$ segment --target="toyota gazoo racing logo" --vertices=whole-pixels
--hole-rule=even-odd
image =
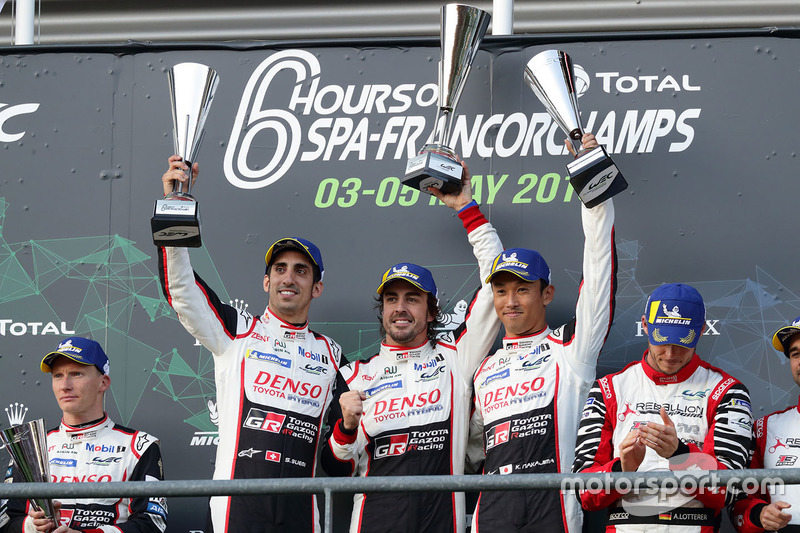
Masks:
[[[408,80],[392,85],[384,83],[353,85],[325,84],[323,67],[316,56],[306,50],[290,49],[274,53],[259,64],[250,76],[241,97],[224,157],[223,168],[227,180],[240,189],[256,189],[266,187],[280,179],[298,162],[360,160],[400,160],[412,158],[436,128],[427,123],[433,116],[427,108],[436,106],[439,97],[437,83],[413,83]],[[614,110],[604,112],[586,111],[583,118],[585,130],[594,131],[609,153],[650,153],[658,147],[673,152],[685,151],[692,143],[696,132],[691,122],[699,118],[701,108],[678,108],[678,103],[665,97],[680,91],[700,91],[701,87],[685,74],[672,75],[657,71],[630,74],[622,72],[596,72],[592,78],[583,67],[575,65],[576,89],[581,96],[593,85],[606,94],[650,92],[664,94],[665,108]],[[560,129],[547,112],[515,112],[486,115],[458,115],[452,128],[451,145],[466,158],[474,156],[502,158],[566,154]],[[288,91],[277,91],[273,85],[287,83],[294,86]],[[274,150],[262,150],[264,145],[275,146]]]
[[[248,413],[243,423],[243,427],[256,430],[274,433],[280,433],[287,415],[274,412],[251,408]]]
[[[486,450],[509,441],[510,425],[510,421],[507,421],[490,428],[486,433]]]
[[[409,437],[408,433],[403,433],[384,437],[380,437],[375,440],[375,448],[374,455],[375,459],[379,459],[387,457],[403,455],[406,451],[408,444]]]

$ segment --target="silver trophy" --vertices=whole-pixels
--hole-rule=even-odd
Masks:
[[[172,67],[168,73],[168,78],[172,108],[174,153],[181,156],[184,162],[191,168],[196,159],[204,134],[204,127],[219,81],[216,71],[204,65],[196,63],[181,63]],[[156,201],[153,217],[151,223],[154,244],[158,246],[201,247],[200,222],[197,202],[190,193],[192,185],[190,170],[190,179],[185,183],[175,181],[175,189],[163,199]]]
[[[585,206],[590,208],[619,193],[627,188],[627,183],[617,167],[602,146],[581,152],[581,138],[584,132],[580,119],[580,115],[575,87],[575,78],[572,61],[566,53],[556,50],[547,50],[536,55],[526,65],[524,76],[525,81],[544,106],[552,118],[567,135],[574,148],[577,155],[576,159],[566,165],[570,178],[570,183]]]
[[[442,7],[441,18],[441,58],[439,64],[439,88],[438,109],[431,143],[424,145],[417,155],[407,162],[403,183],[426,192],[429,186],[435,187],[448,194],[459,191],[461,187],[462,168],[453,150],[448,147],[454,122],[455,110],[473,62],[489,24],[491,17],[487,12],[471,6],[459,4],[448,4]]]
[[[0,431],[0,440],[11,456],[20,476],[27,482],[50,482],[48,450],[44,420],[38,419]],[[40,498],[30,499],[30,501],[35,510],[44,510],[46,518],[52,519],[58,524],[52,499]]]

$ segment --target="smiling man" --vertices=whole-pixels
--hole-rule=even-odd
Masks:
[[[705,306],[702,298],[694,287],[682,284],[666,284],[657,288],[649,297],[641,321],[648,338],[648,347],[641,360],[629,364],[620,372],[606,376],[596,382],[585,405],[578,433],[574,471],[594,473],[700,469],[705,470],[739,469],[747,467],[751,445],[752,417],[748,389],[736,379],[700,359],[695,350],[705,328]],[[648,531],[657,526],[677,527],[684,532],[709,532],[719,530],[721,510],[734,499],[732,492],[706,490],[665,492],[655,495],[622,493],[607,487],[603,490],[584,490],[578,496],[585,510],[609,509],[606,531]]]
[[[400,263],[389,268],[383,275],[377,290],[377,309],[384,337],[379,353],[366,360],[352,363],[341,370],[350,390],[342,394],[339,403],[342,416],[323,450],[323,466],[330,475],[382,476],[463,474],[472,373],[493,344],[499,330],[499,322],[492,309],[490,289],[484,281],[468,309],[465,322],[445,339],[436,340],[436,319],[439,313],[437,288],[430,270],[411,263]],[[466,526],[463,493],[439,493],[377,494],[355,494],[350,532],[463,532]],[[480,269],[481,281],[487,277],[492,259],[503,249],[497,234],[471,199],[470,177],[465,166],[460,194],[433,193],[457,212],[466,230]]]
[[[47,438],[50,474],[53,481],[60,483],[140,481],[156,481],[164,479],[159,441],[151,435],[115,424],[104,411],[104,396],[110,385],[109,361],[101,346],[95,341],[81,337],[70,337],[42,359],[41,370],[51,374],[53,392],[62,414],[60,427],[48,431]],[[9,500],[7,533],[28,533],[32,531],[63,533],[76,533],[80,531],[113,531],[125,533],[163,533],[166,529],[167,509],[165,500],[159,497],[64,499],[54,502],[59,514],[55,520],[44,519],[44,511],[35,511],[26,500]],[[12,480],[21,481],[14,467]]]
[[[506,329],[502,348],[483,362],[474,376],[475,406],[470,429],[469,458],[474,465],[483,462],[483,473],[488,475],[568,472],[572,464],[575,438],[580,410],[595,376],[596,362],[612,322],[616,284],[616,263],[614,239],[614,206],[610,199],[591,209],[580,206],[584,235],[583,279],[580,286],[574,319],[553,330],[546,322],[546,311],[555,295],[548,265],[538,251],[522,248],[507,249],[497,256],[486,279],[491,285],[495,312]],[[473,516],[472,532],[486,533],[515,531],[536,532],[566,531],[581,532],[582,514],[576,500],[555,491],[535,491],[488,491],[481,494]],[[595,137],[588,132],[582,139],[584,149],[597,147]]]
[[[315,471],[322,426],[337,388],[338,371],[342,360],[340,347],[331,339],[308,329],[308,314],[312,301],[322,294],[324,269],[320,250],[307,239],[286,236],[271,245],[265,255],[264,291],[270,296],[264,313],[255,317],[244,310],[223,303],[212,290],[192,269],[187,248],[164,247],[159,250],[159,270],[164,294],[185,328],[213,354],[220,433],[213,479],[312,477]],[[315,495],[250,495],[211,497],[209,533],[256,531],[274,533],[288,533],[320,531],[319,516]],[[170,168],[162,177],[165,195],[173,190],[173,181],[187,181],[188,166],[176,155],[169,159]],[[196,163],[191,173],[195,179],[199,171]]]

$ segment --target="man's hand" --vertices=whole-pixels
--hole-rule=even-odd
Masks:
[[[428,191],[434,196],[440,200],[446,205],[456,211],[460,210],[472,201],[471,176],[465,161],[458,159],[463,169],[461,181],[462,183],[461,190],[457,193],[446,194],[442,193],[440,189],[433,187],[428,187]]]
[[[651,422],[640,428],[641,439],[646,446],[654,450],[659,456],[669,459],[674,455],[679,445],[679,441],[674,424],[668,416],[664,407],[662,407],[660,413],[664,425]]]
[[[631,472],[636,471],[644,459],[646,448],[640,437],[640,433],[638,429],[634,429],[628,433],[619,446],[619,455],[623,472]]]
[[[162,177],[162,183],[165,196],[174,191],[175,187],[174,182],[177,181],[185,184],[189,178],[186,172],[189,168],[179,155],[174,155],[169,158],[169,169]],[[199,165],[195,162],[192,168],[192,185],[195,181],[199,173]]]
[[[367,398],[363,392],[356,390],[344,392],[340,397],[339,401],[342,412],[344,429],[353,430],[358,427],[363,411],[363,405],[362,401]]]
[[[763,507],[760,513],[760,518],[762,526],[766,531],[777,531],[787,526],[792,517],[790,514],[781,511],[792,506],[789,503],[781,501],[777,501]]]
[[[590,150],[599,146],[594,135],[588,132],[584,133],[581,139],[582,144],[581,153],[585,151]],[[576,157],[578,156],[575,151],[574,147],[570,139],[565,139],[564,143],[571,154]]]
[[[56,525],[60,517],[61,502],[54,500],[53,502],[56,513],[55,518],[45,518],[45,511],[43,510],[35,511],[32,505],[29,506],[29,511],[28,513],[32,520],[32,523],[36,530],[45,533],[46,533],[56,530]],[[60,529],[67,526],[61,526]],[[61,530],[59,533],[63,533]]]

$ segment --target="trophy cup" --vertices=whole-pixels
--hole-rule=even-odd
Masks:
[[[193,247],[201,247],[200,222],[197,202],[190,193],[192,185],[191,168],[196,159],[204,134],[204,126],[220,79],[213,69],[199,63],[181,63],[172,67],[168,73],[173,123],[174,153],[180,155],[189,168],[189,179],[185,184],[175,180],[174,190],[163,199],[156,202],[151,223],[154,244],[158,246]]]
[[[627,188],[627,183],[617,167],[602,146],[581,152],[581,138],[584,132],[581,122],[574,82],[575,78],[572,61],[566,53],[556,50],[548,50],[535,55],[526,65],[524,76],[525,81],[544,106],[553,119],[567,135],[574,148],[577,155],[576,159],[566,165],[571,184],[585,206],[590,208],[619,193]]]
[[[44,419],[38,419],[0,431],[0,440],[4,447],[8,450],[19,473],[26,482],[50,482],[48,452]],[[44,510],[46,518],[52,519],[58,524],[57,516],[51,499],[41,498],[35,498],[30,501],[35,510]]]
[[[439,88],[438,109],[432,136],[432,142],[423,146],[418,155],[408,160],[403,183],[427,193],[427,187],[432,186],[447,194],[459,191],[461,187],[462,168],[453,151],[448,146],[454,122],[455,110],[473,61],[488,27],[491,16],[483,10],[470,6],[458,4],[448,4],[442,7],[441,24],[441,58],[439,64]]]

